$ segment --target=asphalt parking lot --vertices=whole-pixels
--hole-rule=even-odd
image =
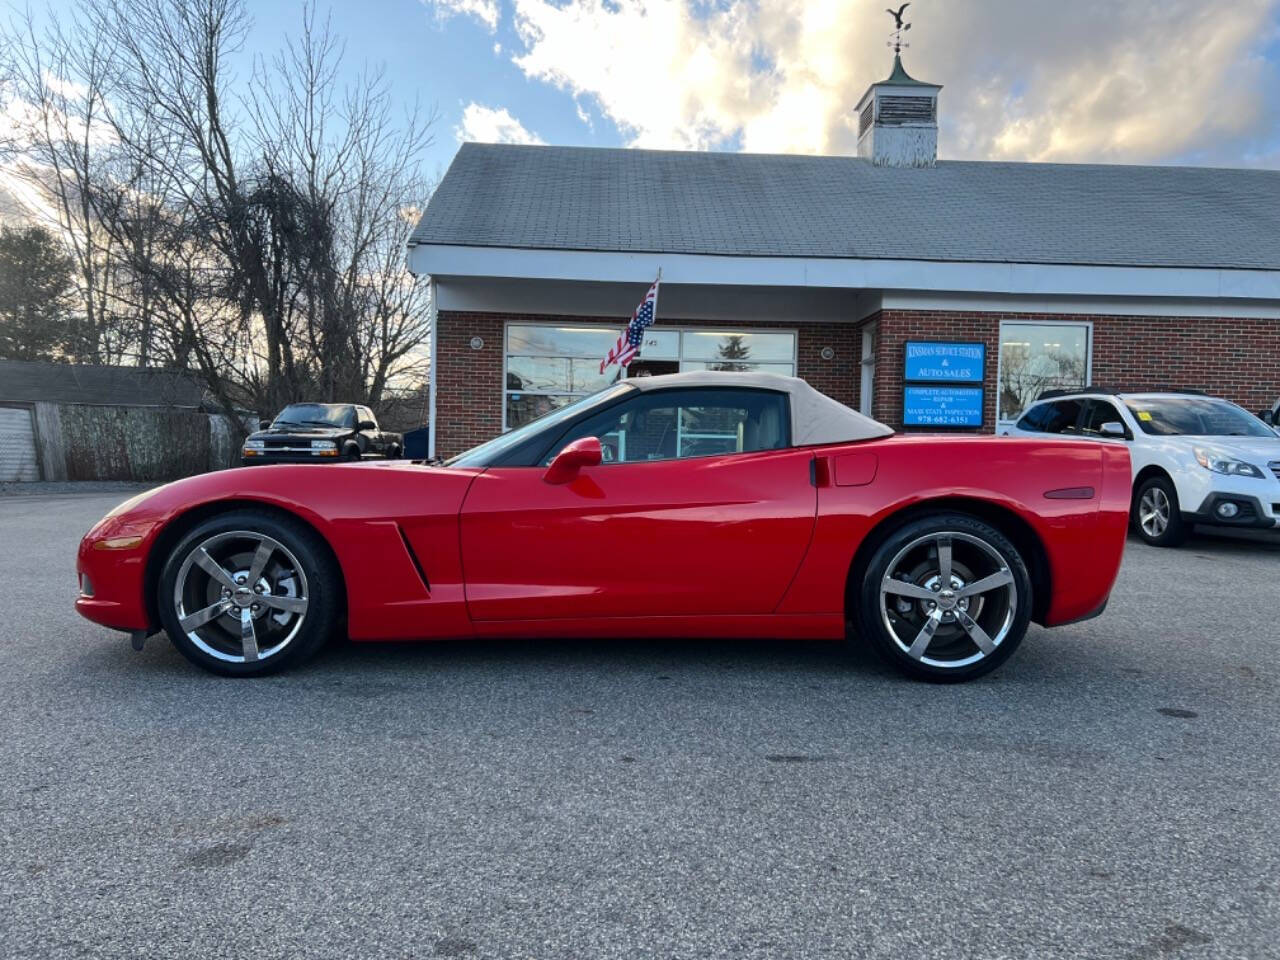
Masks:
[[[0,498],[0,762],[4,771],[0,837],[0,954],[12,957],[149,957],[804,958],[1256,958],[1280,956],[1280,544],[1198,537],[1180,551],[1159,551],[1131,541],[1110,610],[1100,620],[1031,635],[1009,665],[972,685],[941,687],[906,682],[864,654],[782,642],[520,642],[356,647],[341,644],[304,670],[255,682],[221,679],[196,671],[161,636],[136,655],[125,640],[74,615],[74,546],[91,523],[128,493]]]

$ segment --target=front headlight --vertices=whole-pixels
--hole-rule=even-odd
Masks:
[[[1264,475],[1261,469],[1249,463],[1212,451],[1197,447],[1193,450],[1197,461],[1204,468],[1216,473],[1231,476],[1239,476],[1264,479]]]
[[[249,439],[244,442],[243,448],[244,452],[248,453],[253,452],[260,453],[265,450],[265,441],[260,439]]]
[[[336,452],[336,442],[328,440],[311,440],[310,445],[313,455],[330,455]]]
[[[105,514],[100,523],[118,516],[132,509],[143,501],[157,492],[160,488],[158,487],[138,494],[124,501]]]

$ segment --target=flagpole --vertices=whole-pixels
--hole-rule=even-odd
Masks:
[[[660,291],[660,286],[662,274],[662,269],[660,264],[657,276],[654,283],[654,299],[653,303],[654,321],[656,322],[658,302]]]

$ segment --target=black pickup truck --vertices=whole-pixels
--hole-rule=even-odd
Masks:
[[[268,463],[315,463],[331,461],[355,461],[367,457],[399,458],[404,450],[401,434],[381,431],[371,410],[362,405],[329,403],[292,403],[279,413],[269,427],[251,434],[243,444],[241,462],[245,466]]]

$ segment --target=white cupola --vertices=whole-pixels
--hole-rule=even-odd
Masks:
[[[895,53],[893,71],[887,79],[870,85],[858,104],[858,156],[881,166],[910,167],[933,167],[937,158],[937,99],[942,86],[921,82],[909,76],[902,65],[900,54]]]

